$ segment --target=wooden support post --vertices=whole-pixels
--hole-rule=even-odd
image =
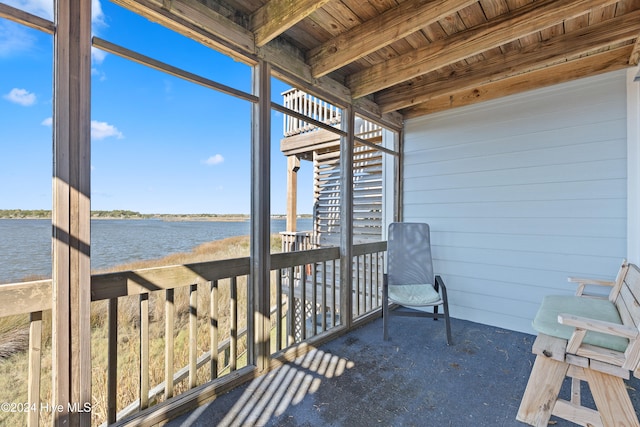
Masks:
[[[91,0],[56,0],[54,9],[56,29],[54,36],[54,105],[52,239],[52,403],[63,410],[54,412],[53,424],[68,426],[91,425],[91,413],[87,410],[91,407],[90,282],[90,124],[91,28]]]
[[[286,232],[297,232],[297,227],[296,221],[297,219],[297,173],[300,168],[300,159],[295,155],[287,156],[287,205],[286,228]]]
[[[261,61],[253,68],[253,93],[259,97],[259,102],[253,105],[251,153],[252,176],[251,199],[251,222],[250,273],[251,283],[248,294],[250,311],[248,322],[248,349],[249,363],[255,365],[260,373],[269,367],[270,337],[269,331],[270,321],[269,299],[270,271],[270,169],[271,97],[271,68],[268,63]]]
[[[341,199],[340,214],[340,289],[341,297],[340,318],[343,326],[350,328],[353,317],[352,293],[353,263],[353,158],[355,113],[352,106],[348,106],[343,112],[341,126],[347,133],[347,137],[341,137],[340,142]]]

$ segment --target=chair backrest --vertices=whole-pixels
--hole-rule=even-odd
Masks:
[[[387,266],[388,284],[434,284],[434,275],[431,250],[429,225],[424,223],[391,223],[389,227],[387,249]]]
[[[632,264],[623,264],[620,272],[616,280],[616,285],[612,291],[610,297],[613,301],[624,325],[640,330],[640,271],[636,265]],[[631,339],[625,353],[624,368],[634,371],[635,377],[640,377],[640,338]]]

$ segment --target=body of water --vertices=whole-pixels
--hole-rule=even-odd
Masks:
[[[166,221],[155,219],[147,220],[92,220],[91,239],[92,269],[101,269],[134,261],[160,258],[172,253],[188,252],[195,247],[201,244],[234,236],[248,235],[250,230],[250,221],[234,222],[196,221]],[[51,276],[51,220],[0,219],[0,283],[13,282],[31,276]],[[271,220],[271,232],[276,233],[285,230],[285,219]],[[311,230],[312,219],[299,219],[297,227],[302,231]]]

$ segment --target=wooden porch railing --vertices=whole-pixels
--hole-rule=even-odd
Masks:
[[[340,123],[340,109],[318,98],[296,89],[292,89],[282,94],[285,107],[314,119],[323,123],[333,125]],[[317,129],[317,127],[298,118],[284,115],[284,125],[283,134],[285,137],[295,135]]]
[[[107,359],[104,372],[99,364],[99,354],[94,354],[93,424],[125,424],[127,416],[134,419],[139,411],[149,408],[145,413],[153,413],[153,405],[163,401],[169,403],[187,391],[223,380],[231,375],[236,380],[242,376],[239,370],[247,364],[246,358],[247,280],[250,258],[240,258],[183,265],[152,268],[96,275],[92,276],[92,312],[103,313],[107,320],[101,319],[107,327],[106,338],[92,336],[92,340],[107,340]],[[339,248],[324,248],[296,252],[273,254],[271,258],[271,349],[274,357],[293,346],[317,336],[330,337],[341,325],[340,285],[337,271]],[[42,397],[41,380],[50,381],[51,377],[42,373],[44,337],[52,332],[43,328],[43,313],[51,309],[51,280],[0,285],[0,316],[28,315],[29,336],[27,381],[28,393],[22,400],[34,410],[24,410],[22,422],[32,426],[48,423],[47,414],[41,410],[48,400]],[[354,246],[353,319],[369,314],[380,307],[383,263],[386,241]],[[132,319],[138,333],[134,345],[137,352],[133,361],[121,349],[131,338],[123,331],[122,320]],[[135,397],[123,399],[120,385],[124,376],[137,379]],[[177,354],[184,355],[186,362],[181,366]],[[95,381],[102,374],[107,377],[105,382]],[[167,419],[164,414],[152,420]],[[184,368],[175,371],[175,363]],[[105,408],[100,415],[97,408]]]
[[[298,89],[291,89],[281,94],[283,97],[283,103],[285,107],[298,113],[303,114],[317,121],[330,125],[336,126],[340,124],[341,118],[341,112],[340,108]],[[283,120],[283,136],[288,137],[316,130],[316,126],[296,117],[284,115]],[[356,118],[356,136],[369,140],[380,136],[382,131],[380,126],[372,122],[360,118]]]

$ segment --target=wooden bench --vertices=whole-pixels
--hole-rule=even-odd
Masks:
[[[638,267],[624,261],[614,282],[584,279],[568,279],[579,284],[575,296],[550,296],[545,298],[534,321],[534,327],[539,333],[533,345],[533,352],[537,356],[517,414],[517,420],[535,426],[547,426],[552,414],[583,426],[640,426],[637,416],[623,381],[633,372],[635,377],[640,378],[640,271]],[[597,410],[582,406],[580,392],[580,381],[587,381]],[[558,395],[565,377],[571,377],[571,400],[560,399]],[[591,286],[610,287],[608,297],[587,294],[586,289]]]

